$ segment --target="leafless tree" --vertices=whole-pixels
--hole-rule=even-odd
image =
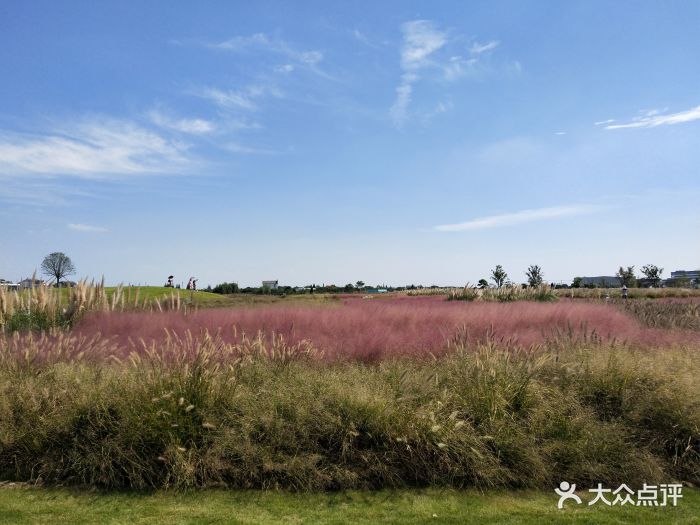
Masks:
[[[45,257],[41,265],[42,272],[46,275],[56,279],[56,286],[58,287],[62,278],[75,273],[75,268],[70,258],[62,252],[54,252]]]

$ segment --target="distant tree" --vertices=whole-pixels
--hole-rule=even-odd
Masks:
[[[238,284],[234,282],[229,283],[227,282],[223,282],[225,283],[217,284],[212,290],[213,293],[222,294],[233,294],[239,292],[239,288]]]
[[[45,257],[41,265],[42,272],[46,275],[56,279],[56,286],[60,286],[60,280],[68,275],[72,275],[76,272],[74,266],[70,258],[62,252],[54,252]]]
[[[663,268],[660,268],[655,265],[646,265],[642,267],[641,271],[645,276],[651,282],[654,287],[658,287],[661,281],[661,275],[663,272]]]
[[[360,280],[356,282],[355,285],[358,289],[360,289],[364,288],[365,284],[363,281]]]
[[[636,287],[636,278],[634,272],[634,266],[628,266],[626,269],[620,266],[618,272],[617,270],[616,276],[620,278],[622,285],[629,287]]]
[[[583,278],[581,277],[576,277],[573,279],[572,286],[574,288],[580,288],[582,284]]]
[[[541,285],[543,282],[543,276],[541,268],[537,265],[531,265],[526,272],[528,283],[530,287],[535,287]]]
[[[344,286],[344,291],[349,292],[355,291],[354,290],[355,288],[352,283],[349,283]]]
[[[491,276],[491,280],[493,280],[497,288],[501,288],[505,283],[508,277],[507,273],[505,271],[501,265],[497,265],[493,271],[492,269]]]
[[[487,280],[482,278],[482,279],[479,280],[477,284],[477,287],[481,289],[484,289],[489,287]]]

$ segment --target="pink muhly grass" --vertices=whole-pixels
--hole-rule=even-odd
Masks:
[[[579,338],[593,334],[602,339],[615,339],[644,347],[698,341],[698,336],[680,332],[646,328],[636,319],[611,305],[572,301],[552,303],[517,302],[509,303],[476,303],[448,302],[439,297],[401,297],[369,300],[347,299],[338,307],[279,305],[249,308],[243,307],[201,310],[186,314],[175,311],[94,313],[86,316],[74,329],[77,334],[89,336],[99,333],[124,345],[143,339],[147,343],[165,340],[167,332],[181,336],[190,331],[193,335],[218,334],[224,342],[238,343],[243,333],[253,337],[259,332],[268,338],[281,335],[290,344],[308,340],[327,357],[356,359],[369,361],[400,355],[426,356],[444,354],[450,341],[458,338],[467,342],[476,342],[491,338],[526,347],[560,336]]]

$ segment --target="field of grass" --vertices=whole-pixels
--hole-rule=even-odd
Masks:
[[[232,488],[283,488],[297,490],[331,490],[422,486],[547,488],[563,479],[582,484],[680,480],[700,484],[700,367],[696,347],[672,347],[649,350],[596,341],[554,340],[529,351],[494,341],[477,344],[459,342],[440,358],[385,359],[371,364],[350,360],[320,361],[312,345],[256,338],[229,344],[215,338],[175,337],[125,354],[110,340],[63,335],[46,337],[18,336],[0,341],[0,479],[112,488],[208,487],[223,484]]]
[[[554,289],[547,285],[542,285],[535,288],[523,288],[519,285],[507,286],[500,288],[479,289],[468,285],[464,287],[428,288],[404,291],[399,294],[410,296],[441,296],[457,300],[498,301],[505,302],[519,300],[531,300],[550,301],[559,298],[582,299],[610,299],[621,298],[622,293],[620,288],[576,288]],[[629,299],[696,298],[700,298],[700,289],[686,288],[670,288],[629,288],[628,293]]]
[[[204,308],[211,307],[244,306],[266,305],[284,303],[322,304],[332,300],[332,296],[328,294],[313,294],[282,296],[278,295],[234,294],[221,295],[202,290],[192,291],[154,286],[136,286],[132,287],[124,287],[124,293],[133,298],[138,294],[142,301],[151,302],[155,300],[166,301],[174,294],[179,295],[182,302]],[[106,293],[110,298],[118,287],[105,287]]]
[[[151,286],[128,286],[108,287],[98,284],[81,282],[75,287],[62,289],[43,287],[18,292],[10,291],[0,288],[0,333],[4,333],[28,330],[40,331],[55,328],[67,329],[80,320],[86,312],[147,311],[177,310],[183,312],[190,312],[201,308],[270,305],[283,304],[328,305],[337,302],[338,296],[323,294],[280,296],[243,294],[221,295],[199,290],[195,291]]]
[[[67,313],[52,291],[32,297],[30,303],[14,303],[0,295],[5,320],[29,310],[72,321],[64,328],[40,332],[34,326],[0,336],[0,480],[109,490],[212,489],[278,489],[308,492],[356,490],[477,488],[491,492],[508,489],[548,490],[564,479],[582,486],[680,482],[700,485],[700,334],[697,299],[670,298],[647,301],[446,301],[444,297],[391,296],[374,301],[356,295],[331,300],[320,296],[287,303],[287,299],[243,298],[225,308],[189,308],[177,299],[158,300],[159,289],[143,291],[156,307],[130,309],[137,301],[129,290],[77,287],[66,297]],[[360,492],[357,497],[375,498],[375,492]],[[59,499],[73,494],[58,491]]]
[[[599,302],[562,300],[554,303],[530,302],[480,302],[446,301],[441,297],[394,297],[374,301],[354,297],[333,301],[334,307],[310,307],[309,303],[293,302],[270,305],[259,303],[256,308],[245,307],[204,309],[195,312],[169,311],[146,312],[132,311],[87,314],[74,328],[74,332],[89,337],[99,334],[115,339],[128,346],[130,340],[161,341],[170,334],[217,334],[227,343],[238,343],[244,335],[251,337],[261,334],[268,339],[281,335],[290,344],[309,342],[328,358],[349,358],[369,361],[396,356],[439,356],[449,350],[449,343],[457,341],[474,343],[491,338],[526,347],[562,337],[571,340],[590,338],[622,341],[644,347],[659,347],[682,343],[700,343],[700,332],[684,330],[668,330],[664,328],[692,328],[699,325],[698,303],[672,303],[653,301],[606,304]]]
[[[556,507],[557,498],[553,492],[517,491],[480,493],[476,491],[438,490],[352,491],[336,493],[293,494],[275,491],[224,491],[220,490],[144,493],[100,493],[62,489],[24,488],[0,489],[0,523],[23,525],[50,523],[57,525],[117,524],[130,523],[141,525],[158,524],[282,524],[299,523],[336,525],[355,524],[421,524],[430,523],[486,525],[507,524],[537,525],[541,523],[607,525],[618,524],[653,525],[667,522],[681,525],[700,524],[700,491],[686,488],[677,507],[583,506],[572,506],[559,511]]]

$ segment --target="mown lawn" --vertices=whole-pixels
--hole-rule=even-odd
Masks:
[[[276,295],[234,294],[225,295],[208,292],[203,290],[191,291],[184,289],[178,289],[154,286],[134,286],[129,288],[125,286],[122,293],[132,302],[138,292],[139,302],[158,300],[162,302],[167,300],[174,294],[180,296],[180,300],[186,304],[193,304],[199,307],[253,306],[258,305],[266,305],[280,303],[324,304],[333,301],[333,297],[327,294],[299,295],[280,296]],[[110,299],[117,288],[108,286],[105,290]]]
[[[514,524],[564,523],[591,524],[700,524],[700,490],[685,489],[677,507],[608,507],[603,505],[585,506],[571,506],[559,511],[556,507],[557,497],[553,492],[490,492],[485,495],[472,490],[465,491],[432,489],[391,491],[296,494],[280,492],[211,490],[207,491],[139,493],[100,493],[61,489],[35,488],[0,488],[0,524],[134,524],[229,524],[282,523],[345,524],[382,523],[421,524],[427,523]]]

